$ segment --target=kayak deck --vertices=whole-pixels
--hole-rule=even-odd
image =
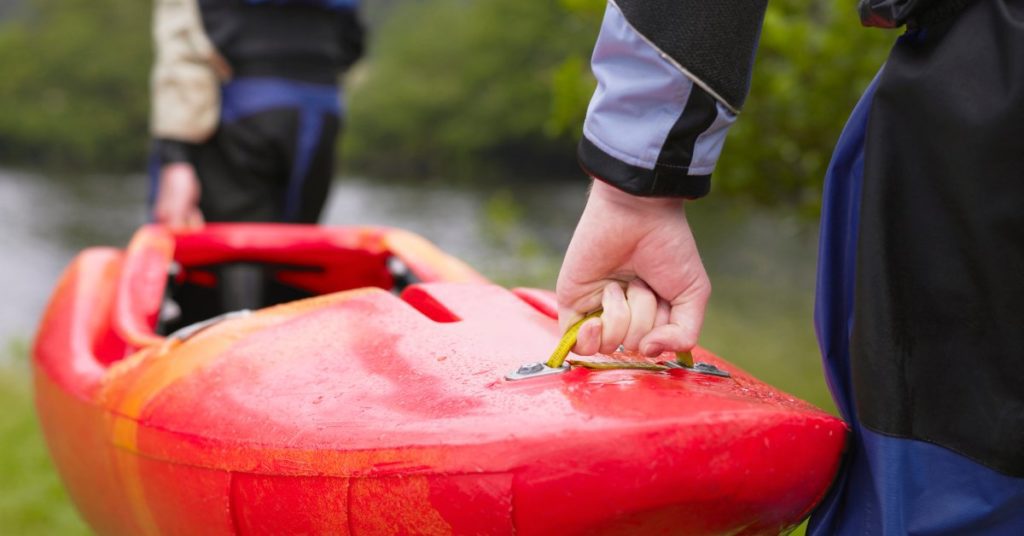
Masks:
[[[552,294],[531,289],[507,290],[478,279],[412,284],[398,295],[378,287],[342,290],[227,319],[187,336],[166,338],[149,331],[136,352],[77,378],[68,371],[69,338],[48,332],[62,325],[59,312],[74,313],[77,300],[109,301],[116,317],[118,300],[107,297],[133,271],[110,267],[129,263],[110,250],[81,259],[55,297],[36,350],[39,411],[57,464],[83,514],[98,532],[188,532],[231,533],[301,532],[454,534],[567,533],[775,534],[799,521],[827,489],[837,469],[847,430],[842,422],[759,381],[701,348],[693,356],[731,373],[728,378],[681,370],[662,371],[573,369],[565,373],[511,382],[503,376],[525,363],[544,360],[559,338]],[[83,280],[112,272],[105,284]],[[93,344],[109,330],[101,326],[91,334]],[[114,510],[97,493],[124,506]],[[599,359],[641,359],[616,354]]]

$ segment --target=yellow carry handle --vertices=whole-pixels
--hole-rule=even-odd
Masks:
[[[592,318],[601,317],[602,311],[598,310],[585,315],[582,319],[570,326],[562,337],[546,363],[548,367],[556,369],[562,366],[571,350],[577,341],[578,333],[583,323]],[[619,368],[665,370],[664,366],[655,364],[636,362],[595,362],[576,360],[571,360],[569,364],[594,369],[614,369]],[[676,352],[676,360],[678,364],[688,368],[694,368],[694,361],[690,351]]]

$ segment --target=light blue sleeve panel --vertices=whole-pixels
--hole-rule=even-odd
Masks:
[[[609,3],[592,57],[592,70],[598,84],[589,106],[584,126],[584,135],[600,149],[626,163],[647,169],[654,168],[668,133],[681,114],[694,83],[667,61],[631,27],[614,4]]]
[[[592,59],[592,69],[598,84],[588,109],[579,155],[583,168],[595,177],[636,195],[659,196],[699,197],[707,193],[711,174],[720,155],[726,134],[737,115],[732,110],[682,67],[654,46],[631,26],[615,3],[609,1]]]

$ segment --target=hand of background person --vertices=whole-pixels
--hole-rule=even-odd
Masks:
[[[665,351],[687,351],[697,343],[711,286],[703,266],[680,199],[635,197],[595,179],[586,205],[567,251],[558,279],[556,291],[558,301],[560,325],[563,331],[588,313],[603,307],[603,316],[587,321],[580,329],[574,351],[578,354],[611,353],[621,344],[628,350],[638,350],[647,356],[655,356]]]
[[[192,164],[177,162],[162,166],[160,174],[157,195],[154,207],[154,215],[156,222],[164,224],[173,230],[195,229],[204,226],[204,220],[198,205],[200,197],[200,184]]]

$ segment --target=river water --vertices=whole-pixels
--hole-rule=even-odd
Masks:
[[[822,377],[811,325],[812,298],[817,237],[816,222],[796,217],[789,212],[714,197],[689,204],[687,211],[714,286],[702,344],[772,383],[824,407],[832,407]],[[544,183],[532,182],[458,186],[408,181],[398,182],[348,177],[337,180],[322,220],[328,225],[373,224],[396,226],[415,231],[502,284],[553,287],[560,259],[583,204],[586,184],[582,179]],[[58,276],[79,250],[94,245],[124,246],[136,227],[145,221],[146,182],[142,176],[103,176],[58,177],[0,169],[0,279],[4,287],[0,300],[0,359],[8,359],[31,341],[42,310]]]

